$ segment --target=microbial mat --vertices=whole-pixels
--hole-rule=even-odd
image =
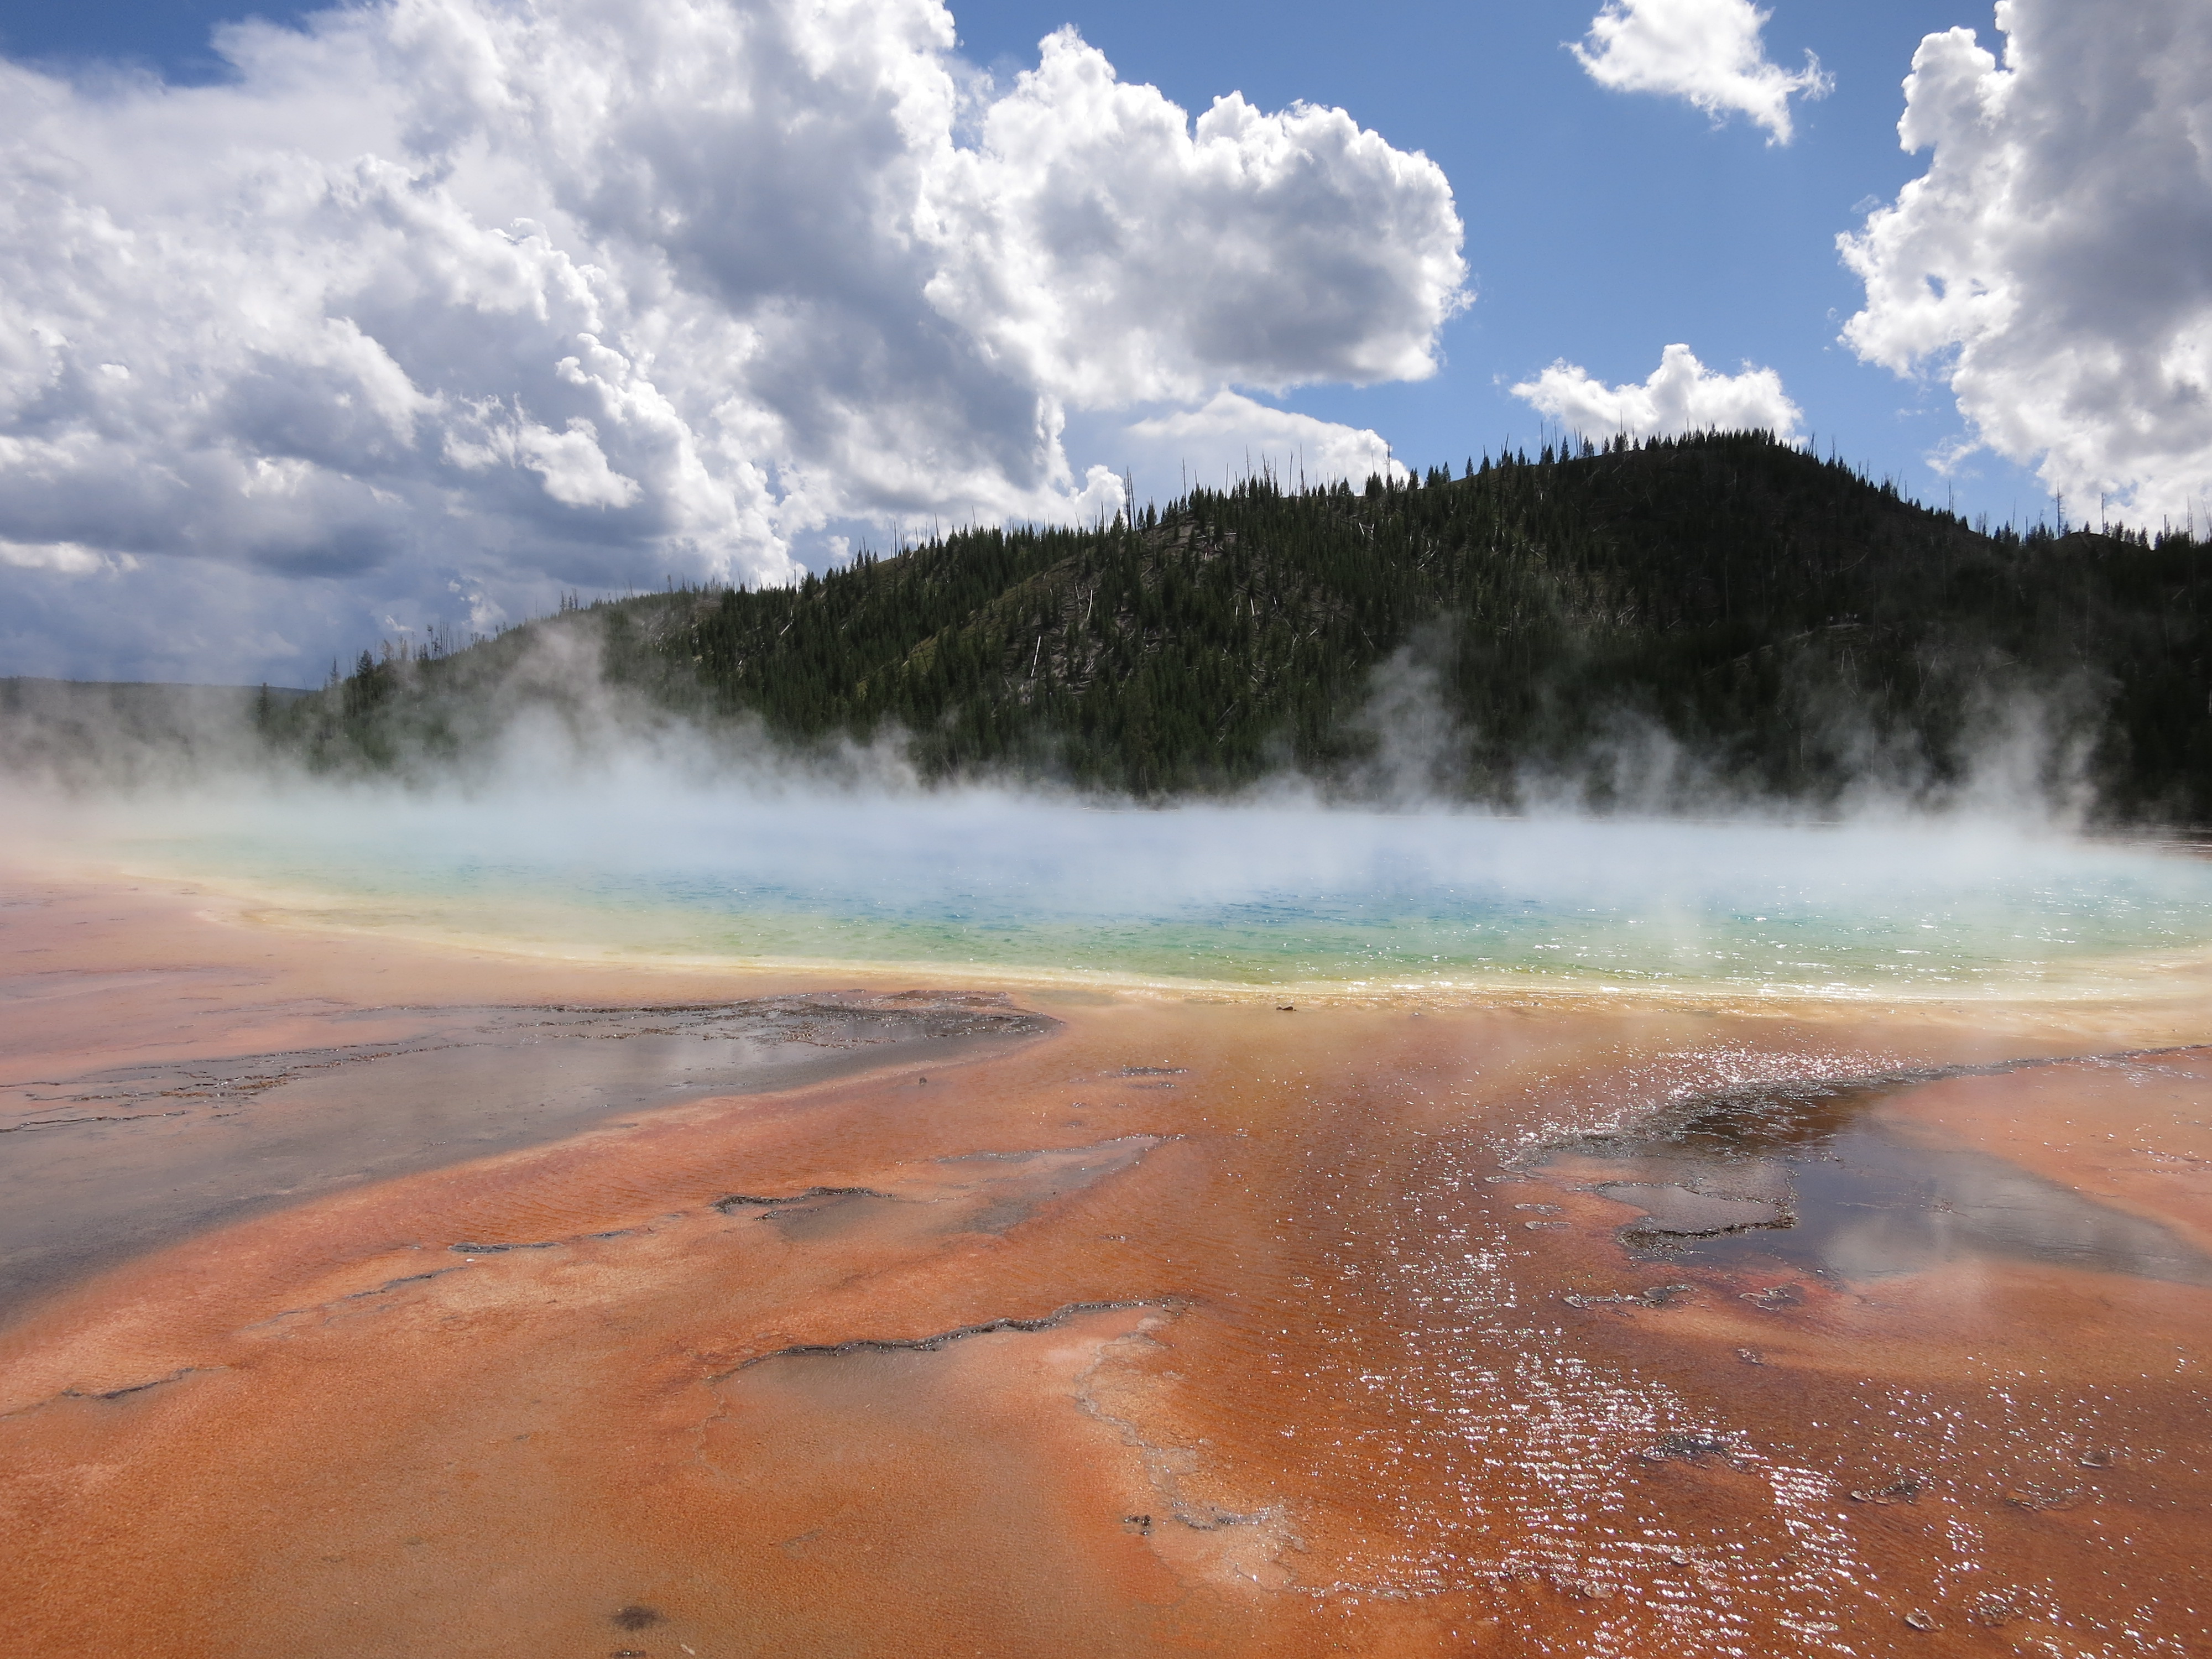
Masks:
[[[0,1614],[26,1653],[190,1659],[1010,1655],[1890,1655],[2179,1656],[2205,1651],[2206,1377],[2212,1298],[2212,866],[2191,853],[1955,823],[1645,824],[1262,806],[1119,812],[1000,796],[745,795],[646,784],[485,799],[335,791],[26,815],[1,897],[0,1511],[17,1547]]]

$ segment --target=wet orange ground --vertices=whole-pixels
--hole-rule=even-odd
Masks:
[[[2154,1048],[2212,1039],[2201,1006],[1738,1010],[1650,1003],[1322,1007],[1045,992],[1021,995],[1062,1026],[995,1060],[659,1110],[564,1140],[323,1198],[173,1246],[46,1301],[0,1334],[0,1624],[8,1652],[44,1656],[450,1656],[1365,1655],[2176,1654],[2207,1652],[2212,1499],[2205,1395],[2212,1289],[1987,1256],[1857,1282],[1790,1269],[1636,1261],[1613,1234],[1635,1212],[1532,1150],[1688,1093],[1764,1079]],[[207,900],[48,884],[7,915],[17,973],[84,988],[7,1032],[11,1054],[258,1048],[327,1009],[398,1000],[759,995],[761,981],[478,958],[271,931]],[[2212,1252],[2212,1053],[1928,1083],[1873,1108],[1901,1134],[1990,1152]],[[1661,1282],[1690,1285],[1660,1306],[1627,1299]]]

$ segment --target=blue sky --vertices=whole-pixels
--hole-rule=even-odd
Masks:
[[[1505,390],[1563,356],[1613,384],[1649,376],[1667,343],[1687,343],[1709,367],[1734,370],[1745,359],[1777,368],[1821,444],[1936,502],[1998,518],[2038,512],[2044,489],[2025,468],[1979,454],[1948,481],[1926,459],[1961,424],[1946,387],[1925,387],[1860,362],[1836,337],[1864,295],[1837,256],[1834,240],[1926,166],[1899,147],[1899,86],[1923,35],[1962,24],[1990,36],[1989,6],[1948,0],[1772,0],[1768,56],[1793,65],[1809,47],[1836,80],[1829,97],[1800,106],[1794,143],[1778,147],[1740,116],[1719,126],[1682,100],[1600,89],[1563,44],[1581,39],[1597,8],[1592,0],[1478,0],[1478,3],[1259,4],[1103,5],[1071,17],[1066,5],[990,0],[958,8],[963,43],[979,61],[1009,70],[1034,61],[1035,40],[1073,20],[1127,78],[1149,81],[1194,111],[1231,88],[1270,108],[1297,100],[1340,106],[1401,147],[1422,149],[1444,167],[1465,219],[1476,304],[1445,326],[1446,368],[1431,381],[1299,392],[1291,406],[1381,431],[1404,460],[1423,467],[1539,431],[1539,417]]]
[[[2014,0],[2014,75],[1960,37],[1939,44],[1916,118],[1941,144],[1907,155],[1897,137],[1916,49],[1960,27],[2001,52],[1989,0],[1772,0],[1760,45],[1784,71],[1816,53],[1831,90],[1791,100],[1792,141],[1669,94],[1607,89],[1573,52],[1604,0],[1127,4],[1104,0],[965,0],[948,56],[926,0],[839,0],[842,34],[805,44],[810,11],[772,0],[647,0],[604,12],[577,0],[408,0],[336,22],[306,8],[259,8],[279,27],[210,44],[229,6],[0,2],[0,51],[38,73],[10,94],[35,208],[0,252],[0,358],[37,362],[0,392],[0,671],[299,680],[383,632],[496,626],[555,597],[686,580],[775,580],[935,524],[1110,509],[1128,465],[1141,498],[1169,495],[1194,445],[1221,468],[1271,437],[1346,472],[1381,453],[1422,469],[1557,432],[1514,387],[1565,362],[1599,394],[1644,381],[1679,343],[1717,376],[1770,371],[1817,444],[1933,504],[2024,525],[2108,491],[2155,525],[2212,504],[2212,184],[2191,147],[2212,79],[2212,28],[2200,0]],[[1382,147],[1315,118],[1237,118],[1193,149],[1148,86],[1196,119],[1231,92],[1263,112],[1340,107]],[[1307,163],[1304,195],[1256,183],[1272,152]],[[1879,210],[1884,228],[1855,273],[1836,246]],[[1741,0],[1613,0],[1676,15],[1742,10]],[[459,71],[481,46],[507,78],[496,97]],[[1093,49],[1039,57],[1039,40],[1067,24]],[[769,125],[745,128],[720,90],[744,82],[749,104]],[[1451,248],[1462,226],[1468,305],[1453,308]],[[963,64],[988,70],[998,100],[976,102]],[[1984,118],[2003,82],[2015,125]]]

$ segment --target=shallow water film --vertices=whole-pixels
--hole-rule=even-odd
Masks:
[[[873,860],[816,896],[836,950],[763,964],[732,872],[763,862],[684,830],[617,857],[572,822],[488,869],[461,810],[418,804],[423,837],[388,855],[321,817],[251,836],[216,816],[10,874],[0,920],[1,1180],[0,1521],[16,1544],[0,1617],[27,1654],[238,1656],[1285,1655],[2185,1655],[2206,1651],[2207,1356],[2212,1328],[2212,1005],[2202,866],[2175,855],[1956,830],[1547,832],[1292,811],[1231,831],[1130,813],[1049,858],[984,818],[865,833]],[[993,956],[973,944],[1044,871],[1063,887]]]

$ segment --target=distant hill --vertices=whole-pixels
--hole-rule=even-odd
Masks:
[[[1555,783],[1596,805],[1629,799],[1691,810],[1730,792],[1820,805],[1871,774],[1940,790],[2008,740],[2045,785],[2076,768],[2114,817],[2212,822],[2212,656],[2203,545],[2184,536],[1988,533],[1763,434],[1723,434],[1486,461],[1462,475],[1291,491],[1265,477],[1098,529],[972,530],[775,590],[669,592],[586,606],[447,654],[387,651],[321,693],[264,708],[265,735],[326,769],[462,763],[519,708],[570,710],[602,683],[642,707],[718,726],[750,717],[790,748],[894,738],[927,776],[1047,778],[1145,798],[1239,789],[1284,770],[1354,794],[1423,790],[1507,802]]]

